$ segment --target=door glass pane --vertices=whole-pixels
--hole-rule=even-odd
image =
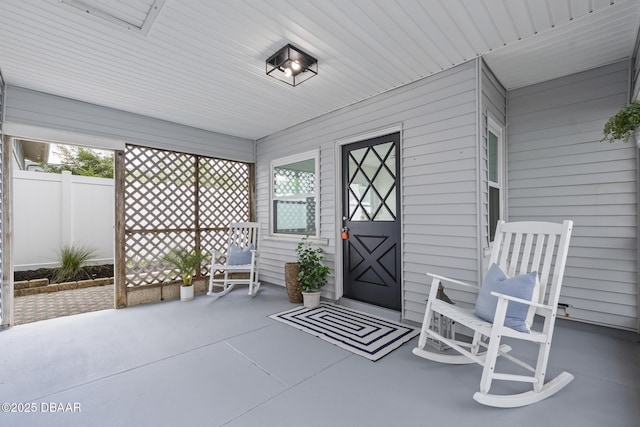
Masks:
[[[357,166],[357,163],[352,159],[354,158],[349,157],[348,176],[348,177],[351,182],[354,178],[354,174],[359,170]]]
[[[362,163],[361,162],[367,150],[367,148],[362,148],[360,149],[354,150],[350,152],[350,156],[358,163]]]
[[[385,197],[395,185],[395,181],[394,177],[390,174],[386,168],[382,168],[374,180],[373,184],[376,189],[381,196]]]
[[[381,208],[376,215],[374,219],[374,221],[392,221],[396,218],[395,217],[389,210],[389,208],[385,205],[381,207]]]
[[[351,184],[350,188],[349,197],[349,220],[353,221],[357,221],[368,220],[360,204],[361,198],[362,198],[361,194],[365,192],[367,187],[362,188],[359,184]]]
[[[394,186],[386,200],[386,206],[391,216],[391,219],[394,220],[396,216],[396,187]]]
[[[396,157],[394,153],[393,153],[386,159],[385,164],[390,171],[394,174],[395,174],[395,169]]]
[[[373,146],[371,150],[364,148],[352,151],[348,167],[348,175],[350,179],[349,208],[349,220],[354,221],[386,221],[395,219],[396,194],[395,187],[395,146],[393,142],[389,142]],[[354,162],[354,158],[359,160]]]
[[[392,152],[390,155],[389,151],[393,149],[393,142],[387,142],[389,143],[385,143],[377,145],[373,147],[376,152],[380,158],[384,160],[389,154],[390,158],[393,154]]]

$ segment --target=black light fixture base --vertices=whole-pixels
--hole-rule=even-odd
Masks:
[[[266,74],[290,85],[295,86],[318,74],[318,63],[317,59],[290,44],[289,43],[266,60]]]

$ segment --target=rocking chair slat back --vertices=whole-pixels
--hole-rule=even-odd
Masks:
[[[241,249],[245,249],[253,244],[254,248],[257,249],[258,241],[258,229],[255,223],[235,223],[230,226],[229,230],[228,247],[233,244],[238,245]]]
[[[561,236],[564,228],[562,224],[535,222],[526,222],[506,223],[502,222],[498,225],[490,262],[498,264],[509,277],[534,271],[538,273],[540,285],[540,292],[537,301],[543,304],[557,302],[559,295],[546,288],[550,282],[559,287],[558,279],[562,278],[567,256],[561,257],[557,263],[558,256],[567,251],[562,249],[567,241],[557,243],[557,236]]]
[[[259,271],[258,259],[259,223],[255,222],[230,223],[226,252],[226,255],[213,250],[212,257],[213,260],[210,268],[209,289],[207,294],[218,298],[225,295],[233,289],[236,284],[249,284],[249,293],[252,297],[256,295],[260,286],[260,282],[258,281]],[[239,264],[237,258],[233,263],[230,260],[232,246],[236,246],[242,252],[250,253],[250,260],[242,256]],[[219,292],[213,292],[213,286],[224,288]],[[218,277],[222,273],[222,278]],[[243,275],[248,277],[239,277]]]

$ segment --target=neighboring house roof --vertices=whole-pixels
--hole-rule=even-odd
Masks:
[[[30,160],[36,163],[47,163],[49,155],[49,144],[45,142],[34,141],[28,140],[18,140],[18,142],[22,148],[22,155],[25,160]]]
[[[102,2],[106,10],[95,9],[100,2],[2,0],[0,14],[6,23],[0,27],[0,65],[9,88],[13,85],[239,137],[256,139],[460,64],[482,55],[503,85],[509,90],[600,66],[634,56],[640,13],[640,0],[555,0],[551,1],[493,0],[298,1],[292,2],[265,0],[252,2],[228,1],[193,2],[140,0],[133,8],[129,2]],[[319,59],[319,75],[297,87],[290,87],[266,76],[265,59],[289,42]]]
[[[13,142],[13,151],[15,159],[20,169],[24,170],[31,169],[29,170],[39,169],[39,163],[47,163],[49,158],[49,144],[45,142],[34,141],[30,140],[14,139]]]

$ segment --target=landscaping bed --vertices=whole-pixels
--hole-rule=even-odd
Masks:
[[[52,284],[56,269],[54,268],[40,268],[40,269],[20,271],[14,271],[14,282],[34,280],[37,279],[48,279]],[[74,278],[76,280],[82,280],[102,278],[110,278],[114,276],[114,264],[103,264],[105,265],[88,266],[84,267],[85,272]]]
[[[14,294],[16,297],[67,290],[109,285],[114,283],[113,274],[113,264],[107,265],[87,266],[84,271],[73,278],[63,283],[58,283],[52,282],[56,272],[56,268],[44,268],[33,270],[14,272]]]

